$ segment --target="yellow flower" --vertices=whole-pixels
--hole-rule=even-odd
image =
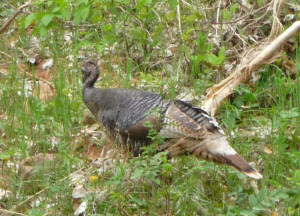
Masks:
[[[94,175],[92,176],[90,176],[89,179],[91,183],[96,183],[98,180],[98,176]]]

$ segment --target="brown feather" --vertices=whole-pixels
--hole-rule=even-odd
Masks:
[[[147,137],[150,129],[152,128],[158,131],[160,126],[160,122],[157,119],[157,118],[150,116],[140,121],[136,124],[128,128],[126,131],[130,136],[137,137]],[[150,122],[152,125],[152,127],[146,126],[146,122]]]

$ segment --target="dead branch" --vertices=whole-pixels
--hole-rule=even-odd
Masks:
[[[25,216],[27,215],[20,213],[12,211],[11,211],[4,209],[0,208],[0,212],[4,213],[2,214],[4,215],[8,215],[6,216],[10,215]]]
[[[23,10],[23,9],[31,4],[31,0],[28,1],[24,4],[18,8],[18,9],[11,18],[6,21],[0,29],[0,34],[4,33],[8,27],[18,14],[19,15]]]
[[[206,97],[202,103],[202,108],[213,115],[214,115],[217,110],[220,106],[223,100],[233,93],[235,88],[242,83],[247,83],[250,79],[253,72],[257,70],[265,64],[273,62],[277,58],[281,55],[281,49],[284,44],[290,39],[296,35],[296,33],[300,31],[300,21],[297,21],[284,32],[279,36],[271,42],[270,41],[275,38],[279,31],[280,24],[277,17],[278,9],[281,2],[276,0],[274,4],[277,4],[276,10],[273,10],[273,16],[275,12],[276,14],[273,20],[273,27],[271,33],[267,42],[258,47],[247,52],[243,58],[241,62],[231,74],[226,78],[219,83],[208,89]]]

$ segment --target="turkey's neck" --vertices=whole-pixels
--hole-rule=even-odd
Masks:
[[[93,114],[95,116],[97,116],[97,102],[102,101],[100,100],[95,100],[95,96],[94,91],[99,89],[94,88],[92,84],[89,88],[88,85],[84,85],[83,90],[82,88],[83,99],[86,105],[90,110]],[[101,98],[98,94],[97,98]]]
[[[94,88],[94,84],[98,78],[98,74],[91,74],[90,76],[85,79],[83,84],[83,88]]]

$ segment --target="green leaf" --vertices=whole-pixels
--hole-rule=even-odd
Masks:
[[[233,103],[236,107],[240,108],[244,103],[244,98],[243,97],[238,95],[234,100]]]
[[[139,206],[143,206],[144,203],[139,199],[135,197],[132,196],[130,200],[131,202],[135,203]]]
[[[59,7],[54,7],[56,8],[52,9],[51,13],[52,11],[52,13],[56,13],[60,11],[62,9]]]
[[[143,6],[147,6],[151,4],[152,2],[152,0],[139,0],[138,3],[138,8],[140,8],[140,10]]]
[[[90,10],[89,6],[84,8],[81,10],[81,17],[83,21],[86,20],[89,14],[89,10]]]
[[[258,206],[259,203],[258,202],[257,197],[256,199],[255,194],[254,196],[253,194],[249,196],[249,204],[251,208],[253,208],[257,206]]]
[[[260,8],[261,4],[262,6],[263,0],[257,0],[257,3]]]
[[[176,1],[178,0],[168,0],[169,6],[170,4],[171,9],[176,10],[178,2]]]
[[[44,215],[44,212],[42,212],[38,209],[36,208],[32,208],[34,209],[31,209],[26,212],[28,215],[35,216],[40,216]]]
[[[132,180],[136,179],[140,179],[142,176],[144,172],[144,169],[140,168],[138,169],[137,169],[132,173],[131,178]]]
[[[223,45],[219,51],[218,55],[220,64],[224,62],[223,61],[225,60],[225,48]]]
[[[196,41],[197,44],[199,48],[200,52],[205,52],[209,51],[209,48],[207,44],[208,44],[207,41],[207,35],[206,35],[201,32],[199,32],[199,35]]]
[[[47,14],[43,16],[41,20],[41,21],[44,26],[48,26],[51,21],[53,20],[54,16],[53,14]]]
[[[242,210],[240,213],[241,216],[256,216],[256,214],[250,211],[246,210]]]
[[[10,154],[3,152],[1,153],[0,154],[0,160],[5,160],[10,158]]]
[[[280,112],[280,117],[283,118],[287,119],[288,118],[295,118],[299,116],[299,114],[297,110],[297,108],[293,108],[289,110],[284,110]]]
[[[88,0],[78,0],[77,3],[79,4],[83,4],[87,5],[88,4]]]
[[[213,65],[217,65],[218,59],[218,57],[212,53],[210,53],[206,55],[206,61]]]
[[[33,14],[29,14],[25,19],[25,28],[27,28],[35,21],[37,16],[36,15],[34,12]]]
[[[225,49],[226,48],[222,47],[219,52],[218,55],[219,56],[217,56],[212,53],[210,53],[205,56],[206,60],[206,61],[215,66],[222,64],[225,58]]]
[[[65,8],[62,12],[62,16],[64,20],[69,21],[71,18],[71,11],[70,11],[66,9]]]
[[[77,10],[76,11],[74,14],[74,20],[75,24],[80,24],[81,22],[86,20],[89,14],[90,7],[88,6],[84,7],[82,7]]]
[[[45,38],[48,32],[47,28],[43,27],[45,26],[40,26],[40,30],[39,28],[40,32],[39,30],[40,36],[40,37],[44,38],[44,36]]]

